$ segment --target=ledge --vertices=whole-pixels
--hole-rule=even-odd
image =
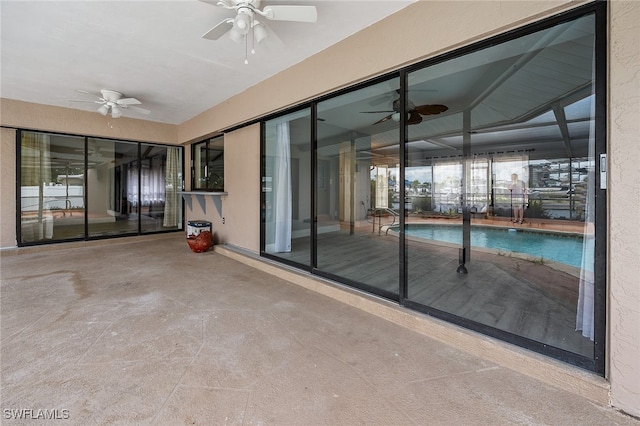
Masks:
[[[195,197],[203,211],[206,215],[206,197],[211,197],[219,215],[222,216],[222,208],[221,197],[229,194],[226,192],[217,192],[195,191],[179,191],[178,194],[182,195],[190,211],[192,211],[192,203],[193,197]]]

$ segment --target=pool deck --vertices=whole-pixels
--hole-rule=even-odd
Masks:
[[[581,235],[585,234],[585,222],[576,221],[547,219],[541,219],[535,218],[529,219],[525,217],[525,222],[521,224],[513,223],[508,217],[472,217],[471,222],[472,225],[478,225],[511,228],[537,230],[542,230],[555,232],[576,233]],[[447,223],[452,224],[462,223],[462,215],[453,218],[432,216],[420,215],[420,216],[411,214],[407,218],[406,223],[412,224],[416,223],[443,224]],[[591,233],[593,228],[587,227],[587,233]]]

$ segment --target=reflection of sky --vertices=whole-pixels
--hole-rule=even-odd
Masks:
[[[413,168],[406,168],[405,174],[406,180],[409,180],[411,182],[418,180],[420,183],[431,182],[431,171],[430,167],[415,167]]]
[[[431,169],[428,165],[424,167],[420,167],[406,168],[405,179],[410,182],[417,180],[421,183],[431,182]],[[399,168],[388,168],[388,175],[391,180],[396,181],[399,177]],[[370,173],[371,180],[376,178],[376,169],[372,169]]]
[[[528,160],[524,157],[516,159],[512,157],[510,159],[498,160],[493,162],[494,185],[503,185],[510,182],[512,173],[517,173],[522,181],[529,182],[529,165],[541,167],[548,163],[550,175],[549,181],[554,179],[568,180],[568,162],[553,163],[546,159]],[[435,164],[433,182],[442,185],[461,179],[461,163]],[[412,182],[416,180],[421,183],[432,183],[432,166],[422,166],[420,167],[406,167],[405,177],[408,182]],[[578,159],[572,163],[572,167],[586,169],[578,173],[574,172],[573,182],[586,181],[587,170],[593,171],[594,165],[592,160],[584,159]],[[474,181],[479,181],[485,184],[486,162],[483,167],[472,170]],[[388,175],[391,181],[397,181],[399,177],[399,169],[394,167],[388,169]],[[564,165],[567,170],[555,171],[559,164]],[[371,179],[375,179],[375,168],[371,172]]]

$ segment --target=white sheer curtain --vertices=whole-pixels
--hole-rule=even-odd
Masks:
[[[163,221],[163,227],[178,227],[179,212],[178,209],[179,204],[178,200],[179,178],[179,152],[178,148],[167,148],[167,154],[165,172],[165,201]]]
[[[273,186],[275,233],[274,248],[275,252],[291,252],[292,216],[291,172],[291,170],[289,122],[285,122],[276,125],[276,151],[274,161],[274,181]]]
[[[576,331],[581,331],[583,336],[587,337],[594,341],[594,271],[595,223],[595,130],[595,103],[592,95],[591,110],[591,121],[589,133],[589,159],[591,164],[588,168],[586,204],[584,208],[584,217],[585,215],[583,248],[579,286],[579,293],[577,305],[576,326]]]
[[[140,197],[143,206],[149,206],[164,202],[165,192],[165,174],[164,165],[159,157],[151,158],[148,165],[143,163],[143,167],[141,171],[141,190]]]
[[[29,132],[23,132],[21,143],[21,150],[22,222],[22,237],[23,241],[51,239],[53,232],[52,218],[44,214],[46,200],[44,196],[44,185],[50,183],[52,179],[51,170],[51,149],[49,135]],[[30,188],[37,188],[37,197],[25,195],[30,192]]]

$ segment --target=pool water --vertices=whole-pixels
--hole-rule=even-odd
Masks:
[[[471,246],[495,249],[506,252],[516,252],[526,254],[539,259],[555,261],[579,268],[582,268],[583,240],[582,236],[543,232],[529,232],[513,228],[509,229],[505,228],[477,227],[473,226],[471,230]],[[462,245],[462,226],[421,225],[407,225],[405,229],[408,236],[445,242]],[[591,271],[593,266],[585,265]]]

